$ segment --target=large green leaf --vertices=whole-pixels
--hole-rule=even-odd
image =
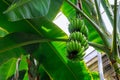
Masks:
[[[5,30],[8,34],[14,32],[22,32],[20,31],[25,32],[33,32],[34,30],[27,25],[29,25],[24,19],[24,21],[10,22],[8,20],[4,14],[3,13],[4,9],[5,11],[8,6],[7,4],[2,1],[0,3],[0,27]]]
[[[97,32],[87,20],[83,20],[85,21],[85,25],[86,25],[89,31],[88,38],[89,41],[92,42],[96,43],[103,44],[103,42],[101,38]]]
[[[0,80],[7,80],[7,78],[15,73],[16,67],[16,63],[17,59],[14,58],[10,60],[1,66],[0,67]]]
[[[9,19],[9,20],[14,21],[23,19],[27,19],[41,17],[47,15],[48,11],[49,11],[50,1],[51,0],[14,0],[10,7],[4,12],[4,13],[8,15]]]
[[[65,61],[61,56],[58,51],[54,48],[55,47],[51,45],[51,43],[48,44],[50,45],[49,47],[47,43],[43,43],[42,45],[41,43],[42,47],[40,46],[38,51],[35,53],[33,54],[39,54],[35,57],[37,57],[37,61],[38,59],[42,64],[46,72],[49,73],[50,77],[54,80],[80,80],[82,76],[82,79],[85,80],[92,80],[91,74],[90,76],[88,69],[87,71],[86,66],[83,61],[77,63],[73,63],[73,62],[67,60]],[[65,53],[66,52],[62,53],[60,53],[64,55]],[[58,45],[58,43],[55,44]],[[47,51],[46,49],[47,46]],[[59,44],[61,44],[60,42]],[[66,57],[65,55],[64,57]],[[65,46],[65,43],[64,44]]]
[[[68,19],[72,19],[76,17],[76,11],[77,10],[73,9],[73,7],[69,5],[65,0],[64,3],[62,6],[61,10],[65,15]],[[76,0],[69,0],[74,3],[75,3]]]
[[[44,16],[51,20],[53,20],[58,12],[59,12],[59,10],[63,2],[63,0],[56,0],[58,1],[54,0],[14,0],[10,7],[4,12],[4,13],[8,15],[10,21],[15,21],[23,19],[26,19],[39,18]]]

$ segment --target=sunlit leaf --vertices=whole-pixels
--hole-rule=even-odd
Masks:
[[[4,64],[0,66],[0,80],[6,80],[15,73],[16,67],[16,61],[18,60],[14,58],[10,60]]]
[[[65,61],[61,55],[59,53],[54,47],[54,46],[51,45],[51,43],[45,43],[40,45],[42,45],[42,47],[40,46],[37,52],[33,54],[39,54],[35,57],[37,57],[37,60],[39,60],[47,72],[48,74],[49,72],[50,77],[55,80],[62,80],[60,79],[65,80],[80,80],[82,77],[82,79],[91,80],[92,77],[91,76],[89,73],[89,72],[86,67],[83,61],[82,61],[78,63],[68,62],[67,60]],[[64,55],[65,53],[66,52],[62,53],[60,53]],[[55,44],[58,45],[58,43]],[[47,51],[46,49],[47,46]],[[65,55],[64,57],[66,57]],[[48,46],[49,45],[51,46]],[[82,76],[83,75],[85,76]]]
[[[100,80],[99,73],[97,72],[91,72],[91,74],[94,80]]]
[[[66,14],[65,15],[68,19],[72,19],[76,17],[76,10],[65,1],[64,0],[64,4],[62,6],[61,11],[64,13],[62,14]],[[75,3],[76,0],[69,0],[74,3]],[[69,7],[68,8],[68,6],[69,6]]]

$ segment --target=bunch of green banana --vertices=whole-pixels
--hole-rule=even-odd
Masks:
[[[75,32],[80,32],[83,33],[87,38],[88,32],[88,30],[83,20],[81,20],[77,18],[75,19],[70,21],[69,27],[69,31],[70,33]]]
[[[67,56],[70,60],[77,61],[83,60],[84,54],[85,56],[85,51],[88,47],[88,45],[89,47],[87,38],[88,32],[88,30],[84,23],[84,21],[79,19],[74,19],[73,21],[72,19],[69,25],[69,30],[70,34],[69,38],[69,42],[67,42],[67,51],[68,55]]]
[[[81,45],[78,41],[74,41],[72,40],[68,42],[67,45],[67,51],[69,54],[67,57],[72,60],[75,61],[77,61],[82,60],[84,55],[85,55],[84,51],[84,47],[82,46]]]
[[[81,45],[82,46],[84,46],[85,50],[89,47],[88,42],[88,41],[85,35],[84,35],[80,32],[74,32],[70,34],[69,39],[70,40],[78,41]]]

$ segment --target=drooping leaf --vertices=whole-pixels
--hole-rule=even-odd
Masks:
[[[64,0],[56,0],[58,1],[54,0],[43,0],[45,1],[41,0],[15,0],[15,3],[13,0],[13,3],[6,11],[5,13],[8,15],[9,19],[9,20],[14,21],[20,20],[23,19],[27,19],[38,18],[43,17],[43,16],[48,18],[49,20],[53,20],[56,16],[60,9],[61,5],[62,5]],[[7,1],[6,3],[12,2],[12,1]]]
[[[14,59],[11,59],[7,62],[4,64],[0,66],[0,80],[6,80],[15,73],[16,67],[16,63],[17,59],[13,58]]]
[[[24,19],[29,19],[33,18],[42,17],[46,15],[47,15],[48,11],[49,11],[50,1],[51,0],[14,0],[11,5],[4,13],[8,15],[10,21],[14,21]]]
[[[1,0],[0,7],[0,27],[6,31],[6,33],[7,31],[9,35],[9,33],[18,32],[22,32],[20,31],[25,32],[34,32],[34,30],[33,29],[29,27],[29,25],[25,20],[21,21],[13,22],[9,22],[5,15],[4,16],[3,11],[7,9],[8,5],[2,1]]]

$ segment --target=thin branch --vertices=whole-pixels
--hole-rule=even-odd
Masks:
[[[115,58],[116,56],[117,58],[117,38],[116,40],[117,36],[116,37],[117,33],[117,0],[115,0],[114,3],[114,23],[113,32],[113,36],[112,49],[112,53],[111,57]]]

